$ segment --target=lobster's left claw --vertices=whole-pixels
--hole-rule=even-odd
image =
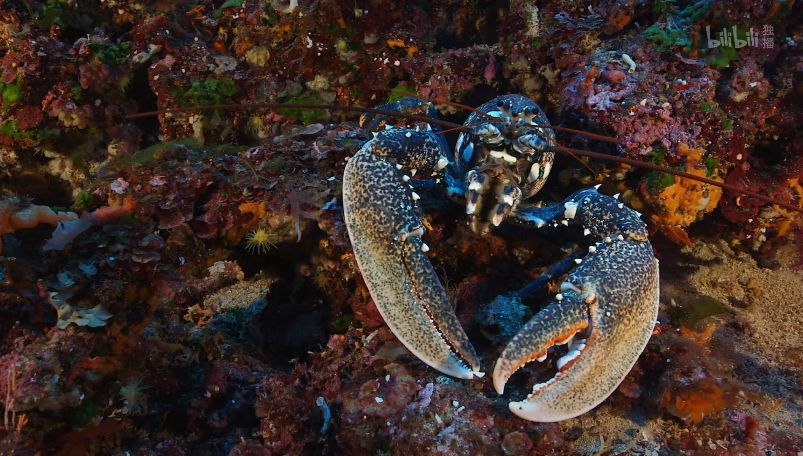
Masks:
[[[528,322],[507,346],[496,364],[493,375],[495,389],[501,394],[509,377],[527,362],[546,359],[548,349],[554,345],[569,344],[567,353],[557,361],[558,372],[552,379],[536,385],[525,401],[509,403],[510,411],[524,419],[541,422],[553,422],[572,418],[593,409],[614,391],[629,372],[650,339],[658,313],[659,286],[658,263],[653,254],[652,247],[638,228],[643,225],[632,210],[619,206],[615,200],[592,191],[581,191],[568,202],[564,211],[559,211],[560,217],[550,216],[551,221],[561,218],[582,223],[585,227],[599,226],[599,221],[610,219],[604,215],[616,214],[623,225],[637,228],[635,235],[608,237],[590,249],[589,253],[561,286],[561,292],[555,300]]]
[[[549,422],[565,420],[582,414],[597,406],[615,390],[633,366],[649,340],[657,317],[658,299],[658,268],[649,242],[614,241],[600,244],[569,277],[562,287],[562,299],[554,302],[536,315],[508,345],[496,363],[493,378],[497,392],[502,393],[508,378],[519,368],[530,361],[545,358],[551,345],[570,343],[567,354],[557,361],[558,373],[552,380],[534,386],[532,394],[524,401],[510,403],[509,408],[515,414],[530,421]]]

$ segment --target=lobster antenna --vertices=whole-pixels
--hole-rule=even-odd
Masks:
[[[618,143],[622,143],[626,140],[585,132],[571,128],[547,125],[536,125],[534,126],[540,129],[552,129],[576,134],[602,141]],[[490,120],[485,120],[465,125],[462,125],[435,133],[436,134],[449,133],[447,132],[458,131],[468,127],[480,125],[491,122]]]
[[[450,129],[461,129],[466,126],[438,119],[431,119],[423,116],[355,106],[315,104],[263,103],[259,104],[231,104],[167,109],[127,115],[125,118],[130,119],[173,113],[178,113],[204,111],[220,109],[248,109],[285,108],[339,110],[351,112],[369,113],[403,118],[413,121],[435,124]],[[775,204],[788,210],[803,213],[803,208],[739,187],[666,167],[636,160],[583,150],[570,148],[558,145],[548,147],[544,151],[570,154],[611,161],[662,172],[690,179],[756,198],[771,204]],[[538,125],[538,128],[550,128],[584,135],[597,139],[615,142],[622,142],[622,140],[587,133],[562,127]],[[449,102],[444,103],[480,112],[472,108]],[[436,100],[415,96],[426,101],[441,102]],[[487,117],[496,120],[497,118],[481,113]]]
[[[626,141],[623,139],[615,138],[608,136],[600,135],[570,128],[557,126],[547,125],[538,125],[538,128],[544,128],[562,131],[576,134],[590,138],[602,141],[618,143],[623,143]]]
[[[415,94],[410,94],[394,88],[390,91],[400,94],[407,95],[411,98],[416,98],[435,103],[445,104],[451,106],[462,108],[483,116],[488,120],[461,126],[466,127],[478,125],[502,120],[474,108],[442,99],[429,98]],[[623,140],[595,134],[587,134],[581,131],[562,127],[533,125],[538,128],[550,128],[558,130],[570,132],[591,137],[597,139],[614,142],[623,142]],[[586,167],[595,177],[598,176],[598,172],[589,165],[581,160],[571,151],[556,143],[561,152],[571,155]],[[449,131],[460,130],[460,127],[456,127],[439,133],[445,133]]]
[[[125,118],[129,119],[133,119],[166,114],[205,111],[221,109],[232,109],[247,110],[273,108],[323,109],[328,110],[335,110],[364,113],[369,113],[404,118],[412,121],[436,124],[445,128],[451,128],[460,127],[462,126],[451,122],[435,119],[431,119],[424,116],[405,113],[393,112],[385,110],[355,106],[318,104],[276,103],[262,103],[258,104],[230,104],[188,107],[172,108],[126,115]]]
[[[166,114],[205,111],[223,109],[236,109],[245,110],[277,108],[320,109],[377,114],[404,118],[411,121],[431,123],[447,128],[443,133],[460,130],[466,127],[477,125],[497,120],[499,120],[491,115],[488,121],[483,121],[468,125],[462,125],[438,119],[432,119],[425,116],[356,106],[317,104],[279,103],[261,103],[259,104],[230,104],[173,108],[126,115],[126,119],[133,119]],[[574,129],[563,127],[547,125],[538,125],[537,128],[546,128],[568,132],[603,141],[614,142],[625,142],[623,140],[606,136],[589,133]],[[465,107],[457,103],[453,105],[457,107]],[[446,101],[445,104],[453,104]]]
[[[500,121],[501,119],[497,117],[489,115],[489,114],[472,107],[448,101],[442,98],[431,98],[415,94],[411,94],[394,88],[390,91],[398,94],[405,95],[410,98],[415,98],[420,99],[434,103],[441,104],[445,104],[451,106],[456,107],[470,111],[478,114],[484,117],[490,121]]]
[[[608,160],[629,165],[668,173],[674,175],[687,178],[738,193],[753,197],[772,204],[776,204],[785,209],[803,213],[803,208],[798,207],[743,188],[673,169],[635,160],[582,150],[569,148],[558,144],[545,149],[545,151],[562,153],[570,155],[579,161],[597,177],[598,173],[587,164],[578,158],[577,155]],[[464,126],[471,126],[489,122],[500,120],[474,108],[440,99],[435,99],[407,93],[396,89],[390,89],[394,92],[407,95],[412,98],[417,98],[432,102],[458,107],[483,115],[487,120]],[[539,128],[548,128],[578,134],[599,140],[620,143],[625,140],[580,131],[564,127],[535,125]]]
[[[461,125],[456,127],[444,130],[435,133],[433,134],[438,135],[448,133],[455,131],[461,131],[465,128],[484,124],[491,122],[487,120],[483,120],[485,121],[481,121],[470,124],[465,125]]]
[[[545,151],[554,151],[551,149],[570,155],[582,164],[589,170],[593,173],[594,177],[598,177],[599,173],[590,166],[590,165],[579,158],[577,153],[573,152],[573,149],[567,148],[556,142],[556,147],[548,147]],[[579,152],[580,150],[576,150]]]
[[[562,147],[548,147],[546,151],[564,153],[568,152],[592,158],[601,159],[667,173],[715,186],[737,193],[756,198],[771,204],[775,204],[785,209],[801,213],[803,213],[803,208],[787,203],[781,201],[741,187],[717,181],[685,172],[642,161],[583,150],[566,148]]]
[[[463,127],[478,125],[490,122],[500,121],[501,119],[495,117],[471,107],[441,99],[424,97],[416,94],[410,94],[394,88],[390,90],[395,93],[407,95],[410,98],[415,98],[436,103],[462,108],[479,114],[486,117],[487,121],[482,121],[468,125],[463,125]],[[535,127],[540,128],[545,128],[563,131],[572,133],[603,141],[619,143],[624,142],[624,140],[607,136],[590,133],[565,127],[546,125],[540,125],[536,124]],[[443,132],[451,131],[461,129],[457,127]]]

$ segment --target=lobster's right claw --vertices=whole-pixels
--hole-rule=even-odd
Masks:
[[[415,203],[418,198],[408,183],[412,168],[426,173],[441,172],[446,158],[441,152],[435,138],[430,135],[404,129],[391,129],[380,133],[350,159],[344,172],[343,183],[344,216],[357,263],[377,309],[396,337],[423,362],[448,375],[465,379],[481,376],[479,360],[463,329],[426,253],[430,248],[420,239],[424,232]]]

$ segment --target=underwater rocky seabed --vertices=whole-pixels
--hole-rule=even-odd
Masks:
[[[580,186],[602,183],[601,192],[618,193],[649,222],[662,276],[660,323],[644,354],[617,391],[596,410],[556,425],[531,423],[512,416],[506,403],[523,398],[557,358],[529,365],[512,378],[503,397],[494,393],[490,380],[467,382],[441,376],[408,353],[383,324],[356,267],[341,213],[341,177],[345,161],[371,134],[359,128],[353,115],[314,109],[221,110],[126,119],[127,114],[174,107],[230,103],[331,103],[374,107],[388,102],[395,89],[476,106],[502,93],[523,93],[540,103],[554,123],[625,140],[618,146],[566,133],[558,136],[565,146],[625,155],[726,181],[802,206],[803,148],[803,7],[791,1],[426,2],[406,1],[293,2],[215,1],[0,1],[0,235],[0,402],[5,408],[0,454],[420,454],[803,454],[803,314],[796,312],[803,293],[800,214],[687,180],[595,160],[596,178],[571,158],[561,157],[541,198],[558,201]],[[536,311],[549,290],[505,310],[489,305],[496,296],[520,288],[564,254],[555,244],[511,225],[479,238],[466,228],[463,212],[434,188],[423,187],[422,208],[431,226],[423,239],[487,372],[515,328]],[[732,29],[748,45],[708,47],[708,34]],[[441,116],[461,123],[466,114],[444,104]]]

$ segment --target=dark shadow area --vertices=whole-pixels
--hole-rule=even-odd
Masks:
[[[253,277],[261,271],[264,276],[277,279],[266,296],[267,305],[253,326],[252,337],[263,347],[264,352],[275,359],[275,365],[280,368],[291,368],[294,360],[309,360],[309,352],[318,352],[326,343],[331,332],[332,316],[322,290],[313,283],[308,264],[310,252],[315,250],[320,239],[325,234],[316,230],[304,234],[300,243],[284,242],[262,255],[252,255],[241,245],[242,254],[237,260],[247,277]]]
[[[453,49],[467,48],[479,44],[492,44],[498,41],[498,32],[509,8],[509,1],[478,1],[473,4],[469,4],[464,7],[450,10],[439,26],[435,34],[436,38],[435,49],[443,51]]]
[[[19,170],[11,170],[9,174],[3,181],[3,185],[7,193],[17,196],[22,199],[27,198],[34,204],[66,208],[72,205],[73,201],[71,187],[69,183],[57,177],[47,174],[30,170],[25,171]]]
[[[138,105],[137,109],[139,113],[153,111],[157,110],[157,97],[150,86],[148,78],[148,65],[144,65],[134,73],[128,92],[129,98],[136,101]],[[160,128],[160,123],[157,115],[135,118],[131,121],[142,131],[140,150],[160,142],[158,136]]]

